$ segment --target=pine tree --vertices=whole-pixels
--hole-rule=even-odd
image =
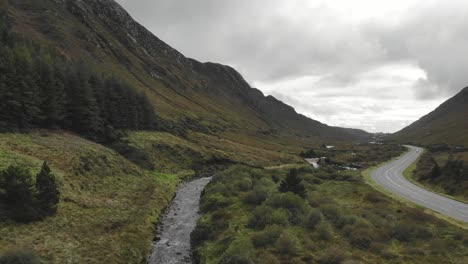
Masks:
[[[44,162],[40,171],[36,178],[36,184],[37,196],[40,208],[42,212],[46,215],[48,215],[56,213],[60,195],[54,174],[52,174],[50,168],[46,162]]]
[[[4,190],[4,193],[2,199],[5,205],[10,209],[13,219],[20,222],[26,222],[38,219],[39,213],[33,204],[35,203],[34,196],[35,191],[31,173],[26,168],[12,165],[5,170],[0,172],[0,188]]]
[[[279,191],[284,193],[287,192],[291,192],[303,198],[305,198],[306,194],[306,190],[299,177],[297,169],[291,169],[286,178],[286,179],[282,180],[280,185],[279,187]]]

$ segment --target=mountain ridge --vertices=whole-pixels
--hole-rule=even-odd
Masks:
[[[271,96],[264,96],[262,92],[249,86],[240,73],[230,66],[209,62],[202,63],[187,57],[167,44],[133,19],[129,13],[113,0],[45,0],[43,4],[28,0],[3,1],[10,14],[16,21],[16,30],[23,34],[32,35],[54,45],[69,58],[84,60],[107,74],[118,75],[131,82],[150,97],[156,109],[163,117],[177,121],[188,117],[203,125],[207,125],[217,131],[237,131],[241,130],[256,131],[275,131],[279,133],[338,140],[366,138],[369,134],[363,130],[332,127],[299,114],[290,106]],[[62,25],[58,25],[54,22],[63,19]],[[39,13],[45,9],[44,15]]]
[[[457,94],[443,103],[437,108],[410,125],[392,135],[391,137],[403,141],[412,142],[420,144],[442,144],[444,143],[454,145],[468,145],[468,87],[465,87]]]

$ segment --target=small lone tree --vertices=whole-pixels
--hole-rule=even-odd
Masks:
[[[15,220],[21,222],[26,222],[37,219],[39,217],[39,213],[34,204],[35,201],[34,196],[35,191],[32,176],[29,170],[21,166],[11,165],[5,170],[0,172],[0,188],[4,190],[3,192],[2,199],[4,203],[11,213],[11,217]]]
[[[59,202],[59,198],[60,194],[57,186],[55,176],[51,172],[50,168],[46,162],[44,162],[40,171],[36,178],[36,183],[37,197],[39,204],[40,209],[42,210],[44,214],[49,215],[55,214],[57,210],[57,206]]]
[[[279,187],[279,191],[283,193],[287,192],[291,192],[298,195],[303,198],[305,198],[306,194],[306,190],[299,177],[297,169],[296,170],[295,168],[290,170],[286,178],[287,179],[282,180]]]

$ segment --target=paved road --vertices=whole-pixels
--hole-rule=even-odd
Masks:
[[[414,184],[405,179],[402,172],[408,167],[421,155],[422,150],[423,149],[411,146],[405,146],[410,149],[409,153],[398,159],[378,168],[372,172],[372,177],[375,182],[387,190],[399,196],[418,204],[455,219],[468,223],[468,204],[462,203],[437,194],[433,193]]]

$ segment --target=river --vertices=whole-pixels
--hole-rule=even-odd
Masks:
[[[160,223],[157,241],[153,243],[152,253],[148,263],[151,264],[165,264],[188,263],[192,263],[192,259],[190,239],[190,234],[194,229],[198,220],[200,217],[199,213],[200,197],[201,193],[212,178],[210,176],[205,178],[200,178],[184,184],[177,190],[175,198],[168,209],[166,214]]]

